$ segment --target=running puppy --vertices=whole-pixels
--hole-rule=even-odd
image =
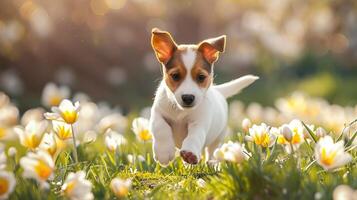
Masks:
[[[152,31],[151,44],[158,60],[162,64],[163,79],[158,87],[153,105],[151,110],[150,129],[154,137],[153,143],[154,159],[163,165],[166,165],[175,158],[176,147],[180,148],[180,154],[184,161],[190,164],[197,164],[200,159],[203,148],[208,147],[209,156],[214,151],[226,134],[227,118],[228,113],[226,98],[236,94],[246,87],[253,83],[258,77],[250,75],[245,76],[227,83],[219,85],[213,85],[213,65],[218,58],[220,52],[224,52],[226,39],[225,35],[218,37],[205,40],[196,45],[177,45],[169,33],[155,28]]]

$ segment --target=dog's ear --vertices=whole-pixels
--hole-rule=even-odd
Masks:
[[[151,43],[154,50],[156,54],[157,59],[161,62],[165,64],[170,60],[173,54],[177,48],[177,46],[175,42],[169,33],[165,31],[159,30],[158,28],[154,28],[153,30],[152,28],[152,34]]]
[[[212,64],[213,63],[218,59],[219,53],[220,52],[224,52],[226,40],[226,36],[224,35],[218,37],[205,40],[198,44],[198,51],[202,53],[204,57],[208,62]]]

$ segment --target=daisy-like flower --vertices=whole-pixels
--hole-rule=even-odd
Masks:
[[[126,140],[122,135],[116,132],[111,130],[112,129],[108,129],[108,131],[106,133],[105,142],[106,146],[109,151],[114,152],[116,151],[117,147],[123,144],[126,144],[127,141]]]
[[[86,176],[86,175],[84,171],[79,171],[75,173],[71,172],[67,177],[64,183],[61,188],[64,195],[68,198],[72,200],[89,200],[94,199],[94,197],[91,191],[92,187],[92,183],[84,177]]]
[[[152,139],[152,135],[149,129],[149,120],[141,117],[137,118],[135,118],[132,123],[132,129],[135,134],[136,134],[138,139],[142,141],[148,141]]]
[[[254,142],[254,143],[263,147],[270,147],[274,144],[276,136],[276,135],[271,133],[268,126],[264,123],[263,123],[259,125],[254,125],[250,128],[249,129],[249,136],[246,136],[245,138],[246,140]]]
[[[79,102],[75,102],[75,104],[73,104],[70,100],[66,99],[63,99],[58,107],[51,107],[52,113],[45,113],[45,117],[50,120],[64,121],[65,122],[68,124],[73,124],[77,121],[79,113],[80,106]]]
[[[58,138],[62,140],[66,140],[72,137],[72,129],[71,125],[61,121],[52,121],[52,126],[53,130],[58,137]]]
[[[60,87],[59,87],[53,83],[47,83],[43,90],[42,97],[42,102],[46,107],[57,106],[58,106],[60,102],[64,99],[69,98],[70,94],[70,92],[69,88],[64,86]]]
[[[55,165],[53,160],[52,158],[47,152],[43,151],[39,151],[35,153],[31,152],[29,152],[24,158],[23,156],[20,160],[20,164],[23,169],[24,169],[23,176],[26,178],[32,178],[34,179],[42,185],[47,185],[46,181],[52,179],[53,177],[53,173]]]
[[[62,149],[60,144],[57,144],[60,142],[53,133],[46,133],[43,138],[41,143],[39,146],[40,149],[45,151],[52,156],[52,157],[55,161],[56,156],[57,157],[61,150]]]
[[[16,180],[13,173],[5,171],[0,171],[0,199],[8,199],[9,195],[13,192],[14,189],[16,184]]]
[[[24,129],[20,127],[15,127],[14,130],[18,135],[20,140],[20,143],[24,146],[28,148],[33,150],[38,147],[41,142],[42,138],[45,133],[48,126],[48,125],[47,121],[43,121],[45,120],[41,121],[32,121],[28,123]]]
[[[352,160],[352,156],[344,150],[344,143],[342,140],[335,143],[334,142],[331,136],[325,136],[319,140],[315,147],[315,157],[317,161],[318,164],[322,166],[325,170],[329,170],[337,168],[346,164]]]
[[[127,196],[131,187],[132,183],[133,182],[129,179],[125,179],[115,178],[111,181],[110,186],[110,187],[114,194],[119,198]]]
[[[234,143],[231,141],[229,141],[221,146],[221,147],[215,150],[214,155],[215,159],[219,160],[220,161],[227,161],[236,163],[240,163],[248,159],[250,154],[248,152],[242,145],[238,143]]]
[[[282,126],[280,128],[279,134],[277,142],[279,144],[284,145],[285,149],[287,153],[291,153],[292,151],[291,147],[295,150],[299,148],[299,147],[304,141],[304,129],[305,129],[302,124],[299,120],[292,120],[289,124],[285,124]]]

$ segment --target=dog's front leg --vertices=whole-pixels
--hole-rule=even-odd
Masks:
[[[197,124],[193,123],[188,126],[188,134],[184,141],[183,142],[180,154],[184,161],[190,164],[197,164],[200,159],[202,150],[205,144],[206,136],[206,132],[203,127]]]
[[[150,119],[150,129],[153,134],[153,147],[154,159],[162,165],[166,165],[175,158],[175,145],[172,134],[172,130],[165,120],[161,115],[161,114],[154,111]]]

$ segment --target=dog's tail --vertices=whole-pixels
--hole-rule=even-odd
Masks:
[[[218,85],[215,85],[214,88],[220,92],[225,98],[228,98],[236,94],[237,94],[243,89],[251,84],[259,78],[258,76],[249,75],[245,75],[247,76],[244,76],[226,83]]]

